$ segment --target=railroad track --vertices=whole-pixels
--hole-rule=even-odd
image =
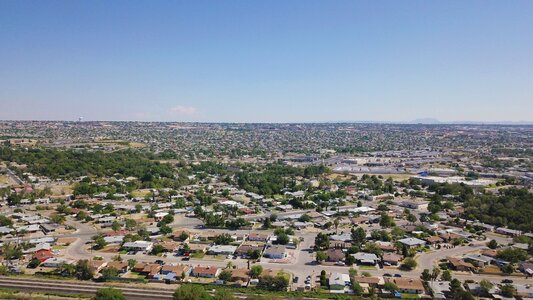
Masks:
[[[101,288],[111,287],[121,290],[125,296],[129,299],[171,299],[174,291],[173,289],[156,289],[148,287],[136,287],[85,282],[73,282],[54,280],[43,280],[8,277],[0,277],[0,288],[5,288],[23,291],[31,291],[50,292],[68,294],[83,294],[92,295],[96,294],[97,290]]]
[[[0,288],[4,288],[12,290],[17,290],[27,292],[49,292],[61,294],[72,294],[95,295],[98,289],[105,288],[114,288],[122,291],[125,297],[132,300],[159,299],[172,299],[176,284],[167,288],[157,288],[146,286],[136,287],[121,285],[117,285],[106,283],[99,283],[84,281],[66,281],[46,279],[35,279],[20,277],[12,277],[0,276]],[[319,298],[307,297],[281,297],[281,299],[292,300],[323,300]],[[239,299],[246,299],[249,295],[241,293],[234,293],[234,296]],[[212,295],[215,293],[212,291],[207,291]]]

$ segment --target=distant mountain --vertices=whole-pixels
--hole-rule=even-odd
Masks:
[[[434,118],[418,118],[420,119],[416,119],[411,122],[407,122],[409,123],[420,124],[442,124],[442,122]]]

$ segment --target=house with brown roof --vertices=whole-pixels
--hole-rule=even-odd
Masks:
[[[147,264],[143,262],[137,262],[133,267],[131,270],[134,272],[138,272],[138,273],[143,271],[143,270]]]
[[[237,248],[235,252],[235,255],[243,257],[248,257],[248,253],[255,251],[259,251],[260,254],[263,251],[264,247],[264,245],[254,244],[243,244]]]
[[[188,244],[190,251],[190,252],[197,253],[205,253],[207,251],[208,247],[208,245],[204,244]]]
[[[189,232],[186,230],[175,230],[170,237],[175,241],[185,242],[189,242],[188,241],[190,237],[190,232]],[[182,241],[181,236],[183,233],[187,234],[189,237],[187,239],[183,240]]]
[[[162,268],[163,267],[159,264],[146,264],[143,269],[139,272],[140,274],[145,275],[149,278],[152,278],[159,273]]]
[[[439,235],[441,239],[445,242],[450,242],[454,240],[462,238],[462,236],[452,232],[447,232]]]
[[[498,253],[498,251],[494,249],[486,249],[481,251],[481,254],[488,257],[496,258]]]
[[[354,278],[355,282],[357,282],[361,284],[366,284],[369,286],[374,287],[378,287],[384,285],[385,281],[384,281],[383,277],[376,277],[372,276],[368,277],[362,276],[355,276]]]
[[[247,238],[249,241],[253,241],[266,242],[269,240],[270,236],[270,234],[264,233],[250,233]]]
[[[393,243],[389,242],[380,241],[376,241],[375,244],[376,246],[385,252],[394,252],[396,251],[396,247]]]
[[[452,268],[457,271],[471,271],[475,269],[475,266],[470,263],[458,258],[448,257],[448,260]]]
[[[161,271],[162,274],[165,275],[169,273],[175,273],[178,277],[183,275],[186,276],[190,275],[192,271],[192,267],[188,265],[180,265],[182,264],[174,265],[168,264],[162,266]]]
[[[354,217],[350,219],[351,223],[354,225],[356,225],[365,224],[369,222],[370,218],[365,216],[357,216],[359,217]]]
[[[398,290],[398,292],[402,293],[415,294],[421,294],[425,292],[425,289],[422,280],[418,278],[398,278],[394,277],[396,278],[389,278],[388,281],[393,283],[397,286]]]
[[[382,260],[384,264],[384,265],[388,265],[395,266],[399,264],[403,258],[404,257],[400,255],[395,253],[390,252],[388,253],[384,253],[383,256]]]
[[[240,281],[244,283],[247,283],[250,278],[249,274],[249,270],[242,268],[238,268],[240,269],[232,269],[231,272],[232,276],[231,281]]]
[[[111,268],[115,268],[120,273],[124,273],[128,271],[129,267],[127,262],[125,261],[110,261],[105,268],[107,269]]]
[[[441,237],[437,236],[430,236],[423,239],[429,244],[434,246],[435,245],[443,242],[443,239]]]
[[[219,234],[217,232],[213,231],[203,231],[199,233],[198,233],[196,237],[196,239],[200,240],[201,241],[212,241],[216,239],[216,238]]]
[[[170,241],[163,241],[158,244],[162,246],[163,246],[166,252],[173,252],[177,250],[180,245],[176,242]]]
[[[341,249],[337,249],[333,248],[332,249],[328,249],[326,252],[327,260],[329,262],[339,262],[344,260],[345,258],[345,254]]]
[[[198,266],[194,267],[191,274],[196,277],[213,278],[217,277],[220,274],[221,270],[220,268],[211,266],[203,267],[205,266]]]

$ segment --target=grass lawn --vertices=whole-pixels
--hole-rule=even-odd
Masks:
[[[359,269],[362,270],[376,270],[376,267],[374,266],[368,266],[363,265],[359,266]]]
[[[198,252],[197,253],[193,253],[192,252],[191,257],[196,259],[200,259],[204,258],[205,254],[206,253]]]

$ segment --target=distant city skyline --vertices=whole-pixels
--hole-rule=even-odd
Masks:
[[[466,122],[489,123],[533,123],[533,1],[449,1],[443,2],[401,1],[188,1],[1,1],[0,7],[0,120],[85,120],[284,123],[313,122],[396,122],[447,123]]]

